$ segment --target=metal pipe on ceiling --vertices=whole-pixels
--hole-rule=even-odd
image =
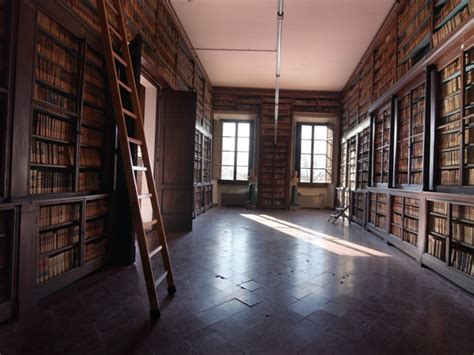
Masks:
[[[282,31],[284,15],[283,8],[283,0],[278,0],[277,19],[277,28],[276,51],[276,64],[275,87],[275,118],[274,129],[274,143],[277,144],[277,132],[278,125],[279,103],[280,81],[281,52],[281,47]]]

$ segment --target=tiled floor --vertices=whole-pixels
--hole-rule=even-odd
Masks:
[[[474,354],[474,299],[434,273],[421,267],[413,260],[359,228],[327,224],[327,212],[304,211],[296,212],[250,212],[238,209],[213,209],[195,220],[193,233],[170,240],[171,252],[178,292],[173,298],[166,298],[166,289],[160,289],[163,310],[161,320],[150,324],[143,282],[135,266],[123,269],[109,269],[94,274],[43,301],[36,313],[20,322],[0,327],[0,351],[2,355],[19,353],[50,354],[198,354],[239,354],[246,353],[269,354],[351,354]]]

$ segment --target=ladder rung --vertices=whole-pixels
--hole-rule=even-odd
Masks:
[[[138,195],[138,199],[141,200],[139,199],[144,199],[151,198],[152,196],[152,194],[150,193],[146,193],[148,194],[144,194]]]
[[[125,67],[128,67],[128,65],[126,61],[117,53],[115,52],[113,52],[113,55],[116,60]]]
[[[151,227],[156,224],[157,224],[158,221],[155,219],[153,220],[148,222],[144,222],[143,225],[145,230],[149,229]]]
[[[107,0],[106,2],[109,7],[114,13],[117,17],[118,16],[118,12],[117,10],[110,1]]]
[[[132,89],[126,84],[119,80],[118,82],[119,86],[125,90],[130,93],[132,93]]]
[[[161,251],[162,250],[162,246],[160,245],[149,253],[149,258],[151,258]]]
[[[156,279],[154,283],[155,287],[156,288],[159,284],[165,280],[168,274],[168,272],[166,271]]]
[[[142,141],[140,140],[138,140],[134,138],[128,137],[128,141],[133,144],[138,145],[142,145]]]
[[[108,26],[112,33],[121,41],[123,41],[123,38],[122,37],[114,27],[110,24]]]
[[[130,111],[124,108],[122,108],[122,112],[126,115],[134,119],[137,119],[137,115]]]
[[[131,168],[135,171],[147,171],[147,168],[146,167],[138,166],[134,166]]]

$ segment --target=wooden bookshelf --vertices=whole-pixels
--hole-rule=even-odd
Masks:
[[[389,180],[390,153],[391,133],[391,123],[392,119],[391,114],[392,109],[391,104],[386,104],[374,113],[372,120],[373,140],[372,163],[373,174],[372,175],[371,185],[375,186],[379,184],[388,184]]]
[[[211,172],[212,150],[212,138],[209,133],[196,129],[195,132],[194,159],[194,210],[193,215],[196,217],[207,210],[212,207],[212,191]]]
[[[370,127],[368,127],[358,134],[357,143],[357,165],[356,188],[358,190],[363,190],[368,187],[369,173],[370,134]]]
[[[341,145],[341,157],[340,161],[339,180],[339,187],[343,187],[343,188],[347,187],[347,141],[343,141]]]
[[[373,66],[373,100],[376,100],[382,96],[396,81],[396,62],[397,58],[396,53],[396,35],[397,37],[395,18],[387,24],[386,28],[378,40],[373,50],[374,63]]]
[[[359,81],[355,80],[352,84],[349,89],[348,116],[348,131],[350,131],[356,127],[359,123]]]
[[[369,192],[368,201],[368,224],[377,235],[382,236],[386,234],[388,207],[388,197],[386,193]]]
[[[472,11],[472,3],[470,6],[469,0],[438,0],[435,2],[434,13],[433,33],[432,38],[433,46],[437,46],[441,43],[467,19],[468,19]]]
[[[347,155],[348,153],[347,161],[348,183],[348,187],[351,191],[356,189],[357,167],[357,157],[358,159],[357,150],[357,136],[353,136],[348,140],[348,144]]]
[[[350,193],[352,195],[350,207],[351,205],[351,220],[356,223],[364,227],[365,227],[366,218],[367,202],[367,191],[354,191]]]
[[[398,27],[397,40],[397,78],[401,78],[429,51],[430,47],[431,22],[432,8],[432,1],[428,0],[417,0],[409,1],[407,0],[403,2],[398,15],[397,23]]]
[[[418,246],[419,224],[419,216],[420,200],[415,198],[411,198],[395,195],[391,197],[391,213],[390,234],[407,243],[416,247]]]
[[[368,109],[372,101],[373,79],[373,56],[368,56],[362,65],[359,76],[358,93],[358,122],[360,123],[364,121],[368,116]]]
[[[474,186],[474,160],[473,156],[474,142],[474,124],[473,113],[474,101],[472,91],[474,64],[474,49],[470,48],[461,55],[439,70],[438,75],[439,84],[438,97],[438,109],[436,121],[437,157],[438,166],[437,177],[437,184],[440,191],[449,191],[453,189]]]
[[[425,83],[423,82],[404,93],[398,102],[398,113],[396,134],[397,140],[396,150],[395,185],[399,187],[406,185],[423,185],[423,179],[424,134],[425,114]]]
[[[427,216],[428,220],[426,242],[422,261],[439,272],[446,275],[461,286],[472,292],[474,291],[474,241],[473,237],[474,229],[474,206],[467,204],[458,204],[440,200],[429,200],[428,205]]]

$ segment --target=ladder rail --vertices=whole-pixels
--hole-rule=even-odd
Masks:
[[[157,221],[158,225],[157,233],[159,237],[163,262],[166,272],[169,292],[175,292],[175,287],[161,213],[157,199],[156,188],[151,171],[151,166],[145,139],[141,108],[139,102],[129,49],[126,41],[125,24],[120,0],[99,0],[98,7],[105,52],[107,73],[115,116],[119,134],[118,135],[120,150],[122,155],[128,192],[132,209],[133,222],[139,248],[143,271],[147,287],[147,291],[152,315],[160,315],[159,305],[147,242],[145,227],[139,203],[139,198],[136,178],[125,116],[128,111],[124,109],[120,91],[121,87],[116,68],[117,62],[124,66],[128,86],[131,90],[126,90],[130,95],[133,113],[137,117],[133,119],[136,125],[136,138],[142,142],[140,146],[146,171],[145,171],[154,217]],[[118,20],[118,32],[120,36],[119,43],[121,44],[123,53],[119,54],[114,51],[107,8],[112,9]]]
[[[151,201],[154,217],[158,221],[156,229],[160,242],[163,246],[162,254],[162,258],[164,265],[168,272],[167,276],[168,288],[173,292],[175,292],[174,280],[166,238],[160,206],[158,202],[158,196],[156,187],[152,172],[152,168],[145,137],[142,117],[141,106],[137,94],[131,95],[133,111],[140,117],[136,121],[138,128],[136,131],[139,135],[137,138],[143,143],[140,147],[144,166],[148,169],[145,174],[147,182],[148,190],[152,195]],[[127,83],[134,93],[138,93],[132,66],[130,64],[130,70],[126,70],[127,79]],[[125,27],[125,23],[121,6],[118,10],[119,31],[122,38],[126,38]],[[131,55],[128,45],[123,48],[124,52],[123,55],[128,63],[131,63]],[[116,2],[121,0],[113,0]]]

